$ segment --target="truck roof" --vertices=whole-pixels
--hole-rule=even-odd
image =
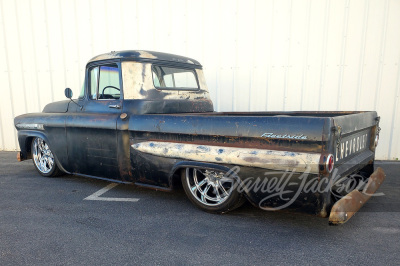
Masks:
[[[191,58],[186,57],[177,55],[159,52],[139,50],[125,50],[123,51],[112,51],[109,53],[102,54],[94,57],[90,59],[88,63],[104,60],[113,59],[122,59],[138,61],[165,61],[169,62],[178,63],[188,64],[201,67],[201,64],[197,61]]]

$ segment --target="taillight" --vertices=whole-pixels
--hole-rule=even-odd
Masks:
[[[379,135],[376,135],[375,138],[374,142],[374,146],[377,147],[379,139]]]
[[[328,156],[326,160],[326,170],[329,174],[330,173],[333,171],[334,165],[334,158],[332,154],[328,155]]]

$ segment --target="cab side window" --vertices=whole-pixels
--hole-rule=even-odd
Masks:
[[[119,70],[117,64],[109,64],[107,65],[93,67],[90,71],[90,79],[89,98],[94,100],[113,99],[120,99],[120,87]]]
[[[99,81],[98,99],[120,99],[120,86],[119,73],[118,66],[115,64],[111,64],[113,65],[108,65],[100,66]]]
[[[152,65],[152,71],[153,81],[155,88],[159,89],[174,90],[199,90],[199,86],[197,80],[196,73],[194,69],[188,69],[171,67]]]

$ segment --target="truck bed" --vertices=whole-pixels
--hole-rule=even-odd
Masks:
[[[129,127],[131,134],[130,138],[134,144],[148,140],[176,143],[182,143],[215,146],[254,149],[261,150],[306,153],[318,155],[333,154],[335,158],[335,165],[337,168],[349,161],[352,165],[340,168],[342,175],[356,167],[361,169],[375,156],[371,139],[375,138],[377,119],[376,112],[362,112],[227,112],[188,113],[168,114],[149,114],[130,117]]]

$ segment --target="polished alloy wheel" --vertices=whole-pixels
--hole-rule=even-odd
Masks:
[[[32,145],[32,149],[33,160],[37,168],[40,172],[44,174],[48,174],[53,168],[54,162],[54,158],[53,154],[49,148],[48,144],[42,139],[40,138],[35,138]]]
[[[221,172],[210,170],[194,168],[186,168],[186,182],[189,188],[191,193],[197,201],[204,205],[211,206],[216,206],[220,205],[226,201],[231,195],[233,191],[235,182],[234,178],[225,176],[225,172]]]

